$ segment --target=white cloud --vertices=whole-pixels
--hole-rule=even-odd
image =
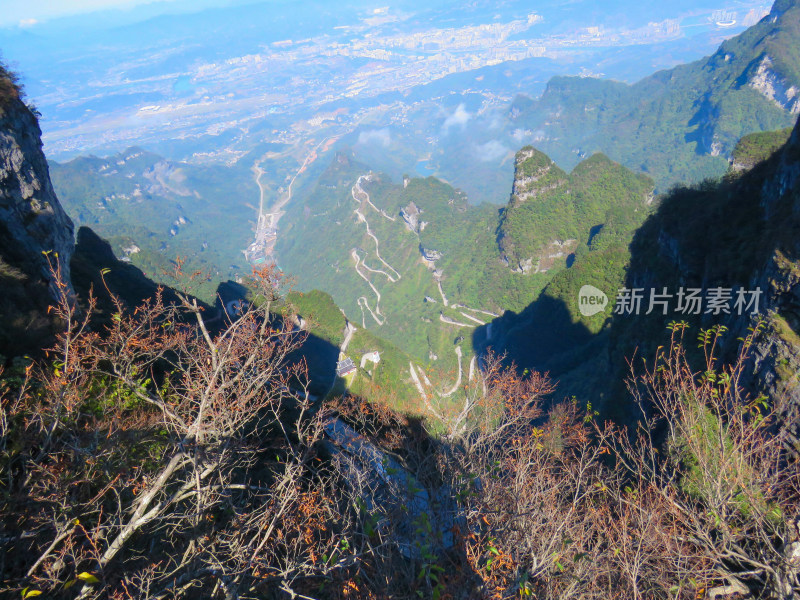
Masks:
[[[376,130],[363,131],[359,134],[358,143],[364,145],[379,145],[385,148],[389,146],[391,142],[391,134],[388,129],[384,128]]]
[[[490,140],[490,141],[480,145],[475,145],[474,148],[477,158],[482,162],[493,162],[502,158],[510,151],[508,147],[496,140]]]
[[[512,136],[514,140],[520,143],[524,140],[531,135],[531,132],[523,129],[517,128],[512,132]]]
[[[462,103],[457,106],[454,112],[445,119],[442,127],[445,132],[448,131],[451,127],[458,126],[462,127],[469,121],[472,116],[466,109],[465,105]]]
[[[24,18],[19,21],[18,25],[22,28],[32,27],[38,23],[38,20],[33,18]]]

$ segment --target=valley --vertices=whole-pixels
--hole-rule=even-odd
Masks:
[[[247,261],[255,265],[263,264],[272,258],[275,243],[278,233],[278,223],[283,213],[282,208],[291,201],[295,182],[318,157],[317,152],[326,150],[336,141],[336,137],[329,137],[324,139],[309,152],[298,169],[288,181],[285,188],[281,187],[277,190],[278,198],[268,208],[268,213],[264,209],[265,193],[269,193],[261,181],[262,176],[267,172],[261,167],[266,160],[275,160],[288,154],[288,150],[281,153],[270,153],[255,162],[252,168],[254,175],[255,182],[259,190],[259,204],[255,229],[255,239],[244,252]]]
[[[29,62],[33,97],[26,97],[13,70],[0,61],[0,589],[23,600],[355,599],[795,600],[800,597],[800,83],[800,0],[655,3],[577,0],[506,1],[398,0],[385,7],[358,0],[334,5],[324,0],[128,0],[118,11],[56,0],[48,8],[77,14],[38,23],[39,3],[19,3],[0,12],[0,40]]]
[[[548,177],[535,182],[527,175],[552,162],[543,155],[524,148],[516,157],[516,177],[508,188],[525,189],[534,200],[517,197],[500,212],[490,205],[470,206],[463,193],[434,178],[404,177],[402,184],[355,161],[352,155],[337,151],[313,187],[306,188],[287,209],[283,222],[286,226],[275,246],[278,265],[296,276],[299,289],[324,288],[351,320],[406,352],[410,359],[398,373],[424,397],[434,392],[427,381],[444,379],[452,382],[434,393],[441,399],[448,398],[466,379],[466,364],[474,374],[479,351],[491,338],[492,322],[526,307],[547,285],[573,269],[595,261],[593,252],[604,244],[623,244],[649,213],[653,183],[600,156],[587,159],[570,174],[559,171],[560,186],[553,187]],[[621,282],[621,265],[595,266],[595,277]],[[554,254],[551,248],[566,239],[574,239],[571,253]],[[516,261],[538,265],[528,273],[514,267],[510,260],[512,240]],[[606,314],[585,321],[595,331],[602,330]],[[550,226],[556,206],[562,226],[554,230]],[[574,320],[582,321],[570,300]]]
[[[790,83],[794,73],[776,52],[768,74],[756,54],[792,38],[790,23],[796,9],[782,0],[773,8],[774,16],[757,23],[765,7],[749,6],[744,21],[752,27],[736,38],[726,19],[704,19],[701,13],[640,28],[605,26],[581,33],[531,39],[530,34],[549,25],[533,13],[478,27],[468,24],[408,35],[385,32],[405,26],[390,13],[373,17],[376,36],[355,28],[347,45],[331,39],[277,40],[265,52],[201,68],[203,76],[182,74],[184,99],[173,105],[147,104],[144,119],[167,117],[172,107],[193,103],[201,85],[222,85],[223,74],[251,83],[268,72],[279,82],[291,64],[322,72],[334,46],[341,52],[340,63],[365,58],[346,94],[333,101],[314,96],[342,83],[332,79],[307,94],[292,84],[297,100],[261,96],[266,112],[247,109],[247,122],[234,118],[202,134],[189,133],[193,120],[180,121],[181,140],[168,150],[187,159],[178,163],[134,148],[86,169],[88,158],[54,166],[54,182],[80,224],[93,225],[110,238],[116,253],[165,283],[173,261],[185,255],[187,271],[207,274],[194,291],[213,303],[216,280],[244,281],[253,266],[275,263],[295,280],[297,291],[325,290],[350,320],[407,353],[422,374],[422,364],[461,381],[462,359],[470,362],[494,345],[507,351],[529,343],[499,325],[525,315],[540,298],[557,299],[569,324],[594,336],[609,328],[608,315],[579,316],[570,295],[579,273],[613,289],[623,281],[627,243],[658,203],[654,194],[675,179],[690,181],[723,171],[734,140],[752,128],[786,125],[794,112],[788,104],[753,95],[757,82],[749,73]],[[540,73],[527,56],[505,55],[507,49],[542,43],[554,69],[560,58],[554,49],[575,48],[578,56],[594,56],[604,48],[653,43],[686,36],[692,27],[729,38],[713,56],[681,68],[663,71],[630,85],[581,71],[581,77],[547,77],[526,88]],[[628,127],[624,115],[630,103],[650,93],[664,119],[693,121],[683,142],[665,139],[658,145],[670,150],[646,152],[630,144],[657,139],[649,134],[628,135],[623,148],[611,130]],[[460,64],[448,73],[413,71],[429,58],[404,56],[405,51],[427,52],[437,44],[446,62],[454,58],[448,52],[471,53],[484,37],[508,41],[484,65]],[[712,80],[715,106],[693,106],[690,93],[677,91],[699,82],[710,65],[725,75]],[[250,101],[233,93],[225,110],[244,110]],[[151,212],[157,202],[173,203],[169,219]],[[369,45],[391,44],[390,56],[373,56]],[[727,111],[745,111],[733,129]],[[224,242],[213,239],[213,228],[228,229]],[[540,98],[525,95],[547,80]],[[463,46],[447,37],[469,32]],[[412,374],[404,365],[399,373],[411,386]],[[113,231],[110,225],[121,218],[130,223]],[[715,116],[701,128],[695,124],[706,114]],[[215,102],[206,98],[200,103],[213,113]],[[90,186],[110,193],[85,195]],[[165,229],[171,242],[155,243]],[[180,149],[191,141],[191,155]],[[537,369],[551,365],[536,359]],[[644,116],[641,127],[653,126]]]

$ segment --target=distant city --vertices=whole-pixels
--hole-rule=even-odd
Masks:
[[[533,12],[517,19],[456,27],[421,27],[407,14],[387,8],[376,9],[353,24],[337,26],[313,37],[289,37],[260,45],[257,52],[209,60],[199,56],[184,70],[164,70],[172,55],[185,51],[180,39],[163,47],[138,53],[122,47],[119,60],[108,69],[91,75],[88,86],[76,81],[59,81],[55,73],[49,81],[36,82],[35,89],[46,92],[34,99],[45,110],[44,137],[49,155],[56,158],[100,148],[118,149],[164,136],[166,130],[176,139],[226,135],[230,138],[222,146],[196,149],[192,160],[234,163],[249,149],[235,142],[247,135],[252,125],[263,121],[287,119],[261,142],[294,143],[318,129],[335,123],[347,130],[379,113],[389,115],[389,122],[402,122],[405,114],[414,108],[414,102],[370,100],[394,93],[402,93],[449,76],[501,64],[537,58],[558,60],[591,50],[670,42],[690,33],[748,27],[768,13],[769,4],[740,2],[741,10],[720,9],[706,13],[648,23],[633,28],[592,25],[565,32],[549,30],[546,16]],[[494,94],[489,85],[484,91],[486,106],[508,101],[509,94]],[[605,75],[597,70],[583,68],[579,73],[588,76]],[[160,102],[139,101],[144,97],[162,97]],[[362,106],[346,105],[351,100]]]

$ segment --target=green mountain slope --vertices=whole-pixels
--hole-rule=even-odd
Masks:
[[[693,287],[702,288],[705,294],[715,288],[731,289],[732,300],[729,313],[724,311],[717,315],[705,311],[700,315],[674,313],[663,316],[657,312],[635,320],[621,314],[615,318],[611,359],[632,352],[633,347],[651,355],[669,319],[687,320],[695,331],[719,323],[729,328],[724,349],[730,357],[738,347],[738,341],[759,318],[764,320],[765,332],[756,344],[750,377],[758,390],[774,397],[788,393],[796,402],[800,397],[798,374],[800,370],[800,242],[800,130],[796,127],[784,146],[748,171],[732,174],[718,184],[679,189],[663,202],[657,213],[637,233],[631,246],[631,263],[626,285],[647,288],[667,286],[670,290]],[[759,290],[757,315],[753,314],[753,306],[735,309],[737,290],[744,292],[750,301],[750,291]],[[785,132],[778,131],[773,134],[775,144],[785,139]],[[746,148],[753,141],[745,139],[742,145]]]
[[[186,259],[184,270],[187,275],[199,270],[214,280],[199,282],[193,291],[209,302],[214,302],[213,295],[218,281],[250,274],[241,252],[252,236],[252,223],[256,210],[251,204],[258,199],[258,191],[249,172],[242,169],[219,166],[199,166],[171,162],[139,148],[131,148],[108,158],[82,157],[63,164],[50,161],[50,171],[54,187],[65,209],[78,226],[87,225],[110,242],[116,255],[130,261],[156,280],[171,284],[176,282],[165,277],[164,272],[172,270],[171,262],[179,257]]]
[[[518,314],[509,313],[475,332],[476,346],[504,353],[522,368],[548,371],[560,382],[559,395],[576,395],[604,407],[608,415],[627,419],[630,406],[624,379],[629,375],[627,359],[636,356],[650,360],[658,348],[669,342],[667,326],[671,321],[685,321],[691,326],[687,336],[691,341],[701,329],[721,324],[730,330],[724,337],[722,359],[732,359],[738,350],[739,340],[760,317],[766,328],[754,347],[751,369],[747,375],[754,389],[774,397],[785,394],[800,398],[797,374],[800,370],[800,221],[798,217],[800,169],[800,130],[795,128],[788,142],[786,129],[744,137],[732,154],[743,162],[734,164],[725,179],[676,189],[659,201],[657,209],[636,232],[630,244],[614,243],[590,253],[572,268],[557,274],[537,300]],[[730,291],[729,310],[707,311],[706,303],[699,314],[678,310],[677,295],[680,289],[698,288],[705,299],[715,287]],[[581,316],[577,299],[581,286],[592,285],[609,295],[607,309],[591,317]],[[643,297],[638,314],[614,314],[615,297],[622,287],[640,289]],[[735,307],[738,289],[750,300],[750,291],[761,290],[758,315]],[[670,295],[667,315],[658,307],[647,315],[651,290],[662,293],[665,288]]]
[[[517,169],[511,201],[502,216],[500,227],[500,246],[507,261],[519,270],[539,272],[548,269],[579,249],[591,244],[597,245],[601,239],[595,240],[596,234],[606,227],[620,231],[633,231],[642,221],[651,200],[652,182],[645,176],[635,174],[601,154],[597,154],[583,161],[568,176],[544,154],[528,146],[517,155]]]
[[[413,357],[416,365],[425,365],[448,380],[472,363],[474,331],[506,310],[520,310],[529,305],[557,274],[589,269],[600,278],[622,280],[621,263],[607,258],[629,242],[636,227],[646,219],[652,197],[652,183],[646,176],[636,175],[600,154],[579,164],[570,175],[558,170],[546,156],[528,147],[517,155],[512,197],[507,207],[499,211],[492,205],[469,205],[463,193],[432,177],[404,179],[401,185],[353,160],[348,153],[339,153],[313,189],[287,208],[276,248],[280,267],[297,278],[298,289],[325,289],[358,328],[370,330]]]
[[[427,361],[431,352],[442,355],[450,367],[457,366],[452,342],[462,333],[457,325],[428,327],[440,318],[443,311],[454,320],[459,313],[445,308],[432,273],[423,263],[420,248],[423,243],[419,234],[408,228],[398,212],[415,199],[424,205],[425,219],[440,211],[442,215],[462,209],[472,217],[472,212],[461,199],[458,209],[447,203],[455,197],[455,191],[434,179],[414,180],[404,189],[377,175],[368,176],[370,168],[352,161],[347,154],[339,153],[312,191],[288,206],[276,247],[279,265],[298,280],[298,289],[323,289],[329,292],[357,327],[373,329],[378,335],[401,347],[420,361]],[[491,244],[492,234],[487,232],[486,243]]]
[[[418,410],[416,392],[406,375],[410,358],[396,346],[380,338],[366,328],[357,327],[348,342],[343,356],[353,360],[358,370],[345,380],[339,379],[332,389],[333,393],[348,392],[360,397],[379,399],[398,410],[411,412]],[[311,373],[321,372],[330,368],[330,357],[323,356],[333,348],[340,349],[346,337],[347,319],[330,295],[319,290],[312,290],[306,293],[290,292],[285,300],[302,320],[303,327],[311,335],[304,345],[304,354]],[[363,356],[376,353],[380,356],[377,363]],[[338,351],[332,360],[339,360]]]
[[[551,80],[540,100],[517,97],[510,113],[517,126],[541,132],[538,147],[566,168],[572,167],[582,156],[600,151],[627,166],[648,173],[662,191],[673,184],[690,182],[725,174],[728,158],[738,140],[747,133],[790,126],[800,107],[797,91],[800,86],[800,7],[796,0],[777,0],[768,16],[741,34],[724,42],[713,55],[699,61],[656,73],[632,85],[590,78],[558,77]]]

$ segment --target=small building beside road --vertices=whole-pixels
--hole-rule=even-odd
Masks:
[[[370,361],[377,365],[380,361],[380,355],[378,351],[369,352],[364,354],[361,359],[360,366],[363,370],[367,361]]]
[[[348,357],[344,357],[343,359],[337,362],[336,371],[336,375],[339,377],[345,377],[350,374],[356,371],[356,366],[352,359]]]

